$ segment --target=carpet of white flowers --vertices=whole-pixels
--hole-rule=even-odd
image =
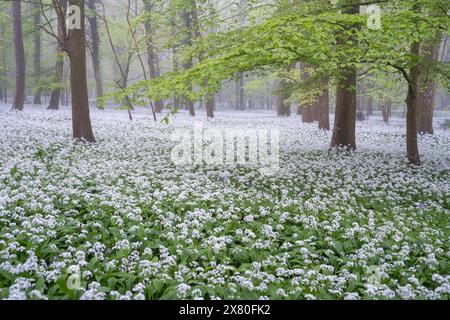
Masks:
[[[176,168],[171,161],[171,133],[174,128],[191,127],[193,120],[184,114],[177,114],[168,124],[154,123],[148,110],[137,111],[133,122],[129,121],[125,112],[118,110],[91,111],[97,141],[95,145],[75,143],[71,140],[71,120],[69,110],[51,111],[28,105],[23,113],[11,112],[4,104],[0,109],[0,299],[443,299],[450,298],[449,236],[450,192],[450,131],[437,130],[435,136],[419,137],[424,166],[416,168],[409,167],[405,160],[404,120],[398,119],[388,127],[376,119],[357,124],[358,149],[354,154],[327,152],[331,133],[319,131],[315,125],[302,124],[299,118],[279,119],[270,112],[238,113],[218,112],[214,121],[207,121],[202,114],[195,119],[203,122],[205,127],[232,128],[281,128],[281,170],[274,176],[262,176],[258,170],[246,167],[213,167]],[[67,279],[79,269],[81,274],[80,287],[72,289]]]

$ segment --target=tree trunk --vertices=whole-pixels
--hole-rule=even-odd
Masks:
[[[192,18],[192,10],[186,10],[182,13],[184,25],[185,29],[186,28],[187,33],[186,35],[184,40],[183,38],[183,44],[190,46],[192,46],[193,31]],[[184,101],[186,108],[189,112],[190,116],[195,116],[194,102],[188,98],[186,97],[185,96]],[[184,70],[189,69],[192,67],[192,62],[190,58],[188,62],[187,60],[183,65]],[[192,89],[190,83],[187,87],[187,89],[190,90]]]
[[[324,87],[322,95],[319,97],[318,108],[319,111],[318,128],[322,130],[330,130],[329,111],[329,97],[328,80],[324,80],[323,83]]]
[[[435,97],[437,88],[437,81],[424,70],[420,70],[420,74],[417,113],[417,129],[418,133],[429,134],[433,134],[433,118]],[[441,37],[436,37],[438,38],[424,45],[421,53],[427,61],[431,62],[439,59]]]
[[[70,66],[70,76],[72,103],[72,113],[73,137],[78,140],[84,140],[90,142],[95,142],[90,119],[89,105],[87,84],[86,67],[85,33],[84,0],[70,0],[68,4],[79,6],[81,13],[81,29],[77,29],[69,30],[66,48],[69,56]]]
[[[289,99],[289,95],[287,91],[287,82],[283,79],[282,78],[279,82],[277,96],[277,112],[278,116],[284,116],[289,117],[291,114],[290,103],[287,103],[286,99],[287,100]]]
[[[313,108],[315,106],[309,105],[307,105],[301,102],[299,108],[301,108],[302,122],[305,123],[313,123],[315,118]],[[307,66],[305,63],[300,63],[300,70],[301,74],[300,77],[302,81],[306,81],[308,80],[310,76],[306,70]]]
[[[215,100],[213,95],[206,100],[206,109],[207,117],[210,118],[214,118]]]
[[[63,79],[64,63],[64,54],[62,49],[58,46],[57,52],[56,63],[55,68],[54,83],[57,87],[54,88],[51,93],[48,109],[55,110],[59,109],[61,92],[61,88]]]
[[[348,67],[341,70],[340,78],[337,83],[336,102],[335,119],[332,139],[331,144],[331,148],[338,147],[345,147],[348,149],[352,150],[356,149],[356,139],[355,135],[356,127],[356,105],[357,103],[356,94],[357,83],[356,78],[357,76],[356,67]],[[351,14],[355,15],[359,13],[359,6],[351,6],[343,10],[343,13]],[[345,39],[338,39],[338,45],[342,44]],[[351,28],[356,28],[359,26],[356,25]]]
[[[369,96],[367,99],[367,109],[366,113],[367,117],[372,116],[373,114],[373,102],[372,97]]]
[[[3,82],[3,94],[2,96],[4,100],[4,103],[7,104],[8,93],[7,90],[7,76],[6,67],[7,63],[6,56],[6,50],[2,49],[2,64],[3,66],[1,75],[3,79],[0,79],[0,82]],[[6,26],[5,24],[1,24],[1,30],[2,34],[5,34],[6,30]],[[2,48],[6,48],[6,41],[5,37],[2,37]]]
[[[41,96],[40,82],[41,68],[41,47],[40,26],[41,22],[40,11],[40,4],[35,4],[34,7],[34,66],[34,105],[42,105]]]
[[[25,99],[25,57],[23,37],[22,27],[21,6],[21,1],[13,1],[12,4],[13,29],[16,67],[15,86],[14,98],[12,108],[15,110],[23,110]]]
[[[89,0],[87,3],[88,8],[92,11],[88,18],[90,28],[91,44],[91,50],[92,60],[94,75],[96,83],[96,89],[97,107],[101,107],[97,99],[103,95],[102,75],[101,73],[100,52],[100,39],[98,31],[98,25],[97,16],[95,15],[96,9],[96,4],[97,0]]]
[[[389,120],[391,116],[392,102],[384,102],[381,107],[382,111],[383,121],[384,123],[389,124]]]
[[[235,81],[235,92],[236,106],[236,110],[243,111],[245,110],[245,99],[244,78],[242,73],[239,73]]]
[[[356,68],[350,68],[343,71],[343,79],[338,80],[338,86],[336,96],[336,106],[334,127],[331,147],[345,147],[349,149],[356,149],[355,126],[356,128],[356,93],[355,89],[356,79]]]
[[[407,156],[410,163],[415,165],[419,165],[421,164],[418,146],[417,136],[416,119],[417,109],[418,103],[419,81],[420,68],[418,64],[415,64],[410,70],[407,99],[406,101],[407,105],[407,116],[406,114],[407,122],[406,136],[407,150]],[[415,56],[419,55],[420,51],[420,42],[415,42],[411,48],[411,54]]]
[[[158,59],[153,42],[153,35],[151,22],[148,17],[147,20],[144,24],[146,35],[147,59],[148,64],[149,68],[149,79],[154,79],[160,77],[160,71],[158,65],[159,62]],[[162,100],[154,101],[155,109],[155,113],[161,113],[164,108],[164,103]],[[144,8],[147,13],[152,12],[154,3],[150,0],[144,0]]]
[[[57,86],[52,90],[51,94],[48,109],[55,110],[59,109],[60,100],[64,69],[64,52],[62,47],[60,43],[58,43],[57,46],[56,60],[55,69],[55,74],[53,82]],[[61,0],[60,3],[64,14],[67,9],[67,0]],[[58,36],[61,40],[64,36],[61,32],[61,25],[62,21],[58,20]]]
[[[0,100],[1,102],[4,98],[4,93],[3,84],[3,80],[4,79],[0,78]]]

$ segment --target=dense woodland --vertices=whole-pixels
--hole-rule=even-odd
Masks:
[[[387,124],[392,112],[399,111],[406,119],[407,153],[410,163],[421,164],[417,142],[417,133],[433,134],[433,114],[435,110],[446,110],[449,104],[448,85],[449,74],[448,25],[448,1],[257,1],[126,0],[91,1],[1,1],[2,48],[1,97],[6,102],[11,101],[13,110],[22,110],[26,100],[50,109],[58,109],[60,105],[73,105],[73,138],[95,141],[89,118],[89,106],[101,108],[112,100],[127,112],[131,121],[134,108],[145,107],[150,108],[155,121],[165,109],[172,113],[185,108],[194,117],[197,109],[205,108],[208,117],[213,117],[216,109],[248,110],[262,108],[275,109],[279,116],[291,116],[292,105],[303,122],[318,122],[319,128],[333,131],[332,145],[355,149],[355,125],[357,117],[370,117],[374,110],[381,110]],[[67,6],[79,5],[82,17],[80,30],[67,30]],[[378,5],[378,11],[367,12],[368,5]],[[330,107],[335,115],[334,126],[329,119]],[[370,26],[379,23],[378,29]]]
[[[0,0],[0,299],[107,299],[111,300],[176,299],[444,299],[450,299],[449,237],[450,191],[450,42],[449,0]],[[270,172],[245,162],[249,159],[273,158],[277,170]],[[190,163],[179,165],[172,159],[181,144],[184,150]],[[226,148],[227,162],[208,163],[205,155],[222,157]]]

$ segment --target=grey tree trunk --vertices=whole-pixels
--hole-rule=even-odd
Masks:
[[[55,110],[59,109],[61,93],[61,88],[63,80],[64,64],[64,52],[62,48],[60,42],[57,45],[56,55],[55,72],[53,82],[55,86],[51,93],[48,109]],[[61,23],[65,23],[59,19],[58,22],[58,36],[60,40],[65,36],[61,32],[62,28]],[[67,0],[60,0],[60,2],[64,15],[67,9]]]
[[[41,96],[41,89],[39,88],[40,84],[41,68],[41,44],[40,27],[41,21],[40,8],[40,4],[35,4],[33,10],[34,8],[34,17],[33,21],[34,27],[34,68],[34,105],[42,105]]]
[[[313,123],[314,121],[314,112],[313,110],[314,106],[312,105],[308,105],[301,101],[300,104],[299,108],[302,108],[297,112],[302,114],[302,122],[305,123]],[[305,63],[300,63],[300,73],[301,71],[300,77],[302,81],[304,81],[308,80],[310,76],[306,70],[307,66]]]
[[[437,87],[437,83],[435,79],[426,72],[426,70],[420,70],[420,84],[418,96],[417,115],[416,123],[418,133],[430,134],[434,134],[433,125],[433,120],[434,106]],[[437,37],[438,38],[428,43],[423,44],[421,53],[427,61],[437,61],[439,58],[441,38]]]
[[[330,130],[329,111],[329,97],[328,80],[324,80],[323,82],[323,86],[324,86],[323,92],[319,98],[318,105],[319,114],[318,119],[318,128],[322,130]]]
[[[24,106],[25,98],[25,57],[23,37],[22,27],[21,6],[21,1],[13,1],[12,4],[13,29],[14,39],[15,56],[16,66],[15,87],[13,103],[12,108],[15,110],[23,110]]]
[[[144,24],[146,33],[147,60],[149,68],[149,79],[157,78],[160,76],[159,63],[158,58],[153,41],[152,21],[148,18]],[[154,7],[154,1],[150,0],[144,0],[144,8],[147,13],[153,12]],[[162,100],[154,101],[155,111],[157,113],[161,113],[164,108],[164,103]]]
[[[418,104],[418,100],[420,67],[416,64],[411,68],[409,78],[407,100],[406,99],[407,107],[407,116],[406,114],[407,122],[406,136],[407,148],[407,156],[410,163],[414,165],[420,165],[421,163],[418,146],[417,135],[416,119]],[[411,50],[411,54],[415,56],[419,55],[420,51],[420,43],[417,42],[412,45]]]
[[[88,8],[92,11],[88,18],[90,28],[91,52],[92,60],[94,75],[96,83],[96,87],[97,107],[100,107],[100,105],[97,99],[103,95],[103,89],[101,69],[100,54],[100,39],[98,29],[98,22],[97,17],[95,14],[96,10],[96,6],[97,0],[88,0],[87,4]]]
[[[288,93],[287,92],[287,88],[286,81],[280,79],[279,83],[277,97],[277,115],[280,116],[284,116],[288,117],[291,115],[290,104],[286,101],[289,97]]]

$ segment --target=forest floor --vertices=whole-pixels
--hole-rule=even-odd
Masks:
[[[302,124],[299,118],[279,119],[270,111],[241,113],[217,112],[215,121],[207,121],[202,113],[196,119],[209,128],[278,128],[280,132],[281,169],[273,176],[262,175],[256,168],[237,166],[178,168],[171,163],[171,131],[175,128],[191,128],[193,120],[183,112],[170,119],[169,124],[154,123],[148,110],[137,110],[131,123],[125,111],[116,110],[92,111],[92,121],[97,143],[93,145],[72,143],[70,114],[67,108],[56,112],[29,106],[22,113],[10,112],[4,104],[0,109],[0,299],[59,299],[172,299],[176,298],[305,299],[450,299],[449,234],[450,194],[450,131],[436,130],[436,135],[419,137],[423,164],[419,169],[408,166],[405,159],[404,119],[394,119],[388,127],[377,117],[357,124],[357,151],[351,154],[328,152],[331,133],[317,130],[317,125]]]

